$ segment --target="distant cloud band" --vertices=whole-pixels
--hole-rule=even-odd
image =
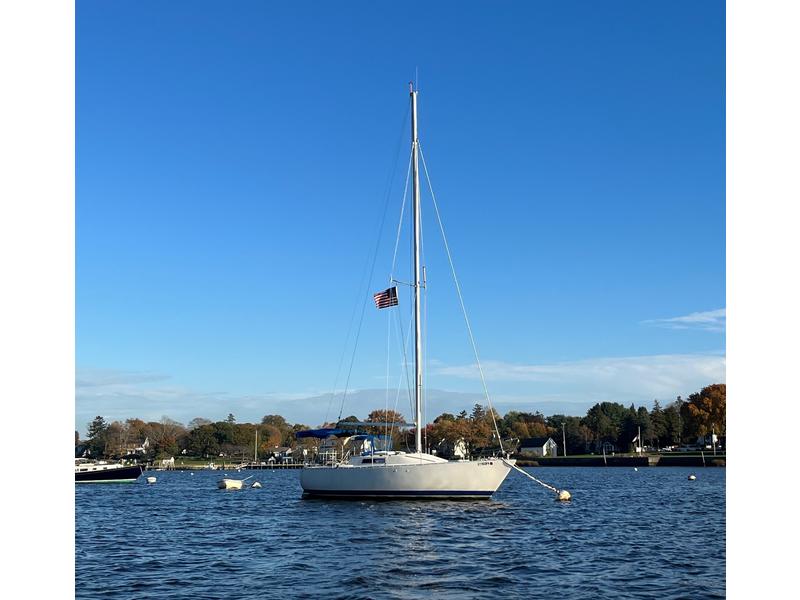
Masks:
[[[644,324],[673,329],[692,329],[716,332],[724,332],[726,327],[726,309],[723,308],[714,310],[701,312],[696,312],[683,316],[669,318],[646,320],[641,322]]]

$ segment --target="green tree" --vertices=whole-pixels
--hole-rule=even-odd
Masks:
[[[650,412],[651,432],[651,446],[654,440],[659,447],[667,444],[667,429],[666,418],[658,400],[654,400],[653,407]]]
[[[219,443],[215,435],[215,428],[213,424],[206,424],[192,429],[188,434],[185,445],[188,453],[194,456],[206,457],[217,456],[220,451]]]
[[[669,404],[663,410],[666,430],[666,441],[668,445],[681,444],[683,439],[683,421],[681,417],[680,410],[682,403],[680,395],[675,402]]]
[[[104,456],[106,449],[108,424],[102,416],[96,416],[94,420],[87,425],[87,439],[88,445],[91,455],[97,457]]]
[[[195,417],[188,423],[187,430],[191,430],[195,429],[204,425],[209,425],[213,422],[208,419],[200,417]]]
[[[603,443],[608,442],[618,445],[622,445],[621,433],[624,434],[625,419],[629,414],[629,410],[619,403],[603,402],[594,405],[587,413],[582,422],[592,433],[594,446],[599,449]],[[634,436],[629,436],[626,442]]]
[[[586,426],[582,424],[580,417],[560,415],[554,415],[545,419],[550,432],[547,434],[555,440],[558,444],[560,456],[564,454],[564,438],[566,438],[566,452],[571,455],[584,453],[592,439],[592,433]]]
[[[262,417],[261,424],[264,425],[272,425],[280,430],[291,429],[285,418],[279,415],[266,415]]]

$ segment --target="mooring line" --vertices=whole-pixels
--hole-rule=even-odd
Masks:
[[[512,468],[546,488],[556,493],[559,500],[568,500],[572,497],[567,490],[560,490],[538,479],[522,469],[515,464],[503,459],[501,459],[506,465]]]

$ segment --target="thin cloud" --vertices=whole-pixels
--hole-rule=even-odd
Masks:
[[[641,322],[642,324],[673,329],[688,329],[701,330],[715,332],[724,332],[726,328],[726,308],[720,308],[715,310],[691,313],[683,316],[669,318],[645,320]]]
[[[170,379],[170,376],[158,373],[107,369],[79,369],[76,374],[76,388],[104,387],[166,381]]]
[[[589,401],[593,398],[627,398],[643,400],[657,398],[673,398],[677,395],[696,391],[707,384],[724,382],[726,360],[723,354],[669,354],[661,355],[603,358],[530,365],[508,363],[499,361],[487,361],[482,363],[483,372],[488,382],[498,385],[511,385],[516,389],[525,388],[533,397],[556,393],[571,401]],[[434,372],[435,376],[480,380],[477,364],[437,367]]]
[[[109,421],[140,418],[146,421],[158,421],[163,415],[185,424],[195,417],[201,417],[222,420],[231,412],[242,422],[259,421],[264,414],[274,413],[286,403],[308,397],[315,392],[271,393],[244,395],[236,395],[221,391],[202,391],[171,383],[172,377],[165,374],[107,369],[83,369],[76,372],[75,421],[76,429],[83,432],[88,422],[99,414]]]
[[[723,353],[713,354],[675,354],[601,358],[538,364],[519,364],[488,360],[482,363],[493,404],[503,414],[509,410],[540,411],[546,414],[566,414],[581,416],[596,402],[608,401],[647,406],[656,398],[666,404],[678,395],[686,396],[707,385],[725,382],[726,359]],[[386,389],[351,389],[342,408],[341,390],[331,399],[330,392],[309,390],[286,393],[234,394],[193,389],[166,382],[172,378],[164,375],[124,371],[80,370],[76,393],[76,429],[84,433],[86,424],[99,414],[111,421],[137,417],[147,421],[158,420],[164,415],[185,424],[197,416],[219,421],[232,412],[239,422],[258,422],[265,414],[280,414],[290,422],[314,426],[335,418],[339,412],[365,417],[371,410],[384,407],[387,400]],[[430,421],[443,412],[457,413],[485,400],[476,364],[448,365],[432,360],[426,395],[425,418]],[[410,420],[413,411],[404,385],[398,397],[395,384],[390,388],[389,405]]]

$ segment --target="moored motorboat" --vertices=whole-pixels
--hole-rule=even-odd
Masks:
[[[100,461],[95,463],[89,462],[82,459],[76,459],[75,466],[75,483],[134,483],[143,471],[142,465],[125,465],[119,462],[109,463],[104,461]]]

